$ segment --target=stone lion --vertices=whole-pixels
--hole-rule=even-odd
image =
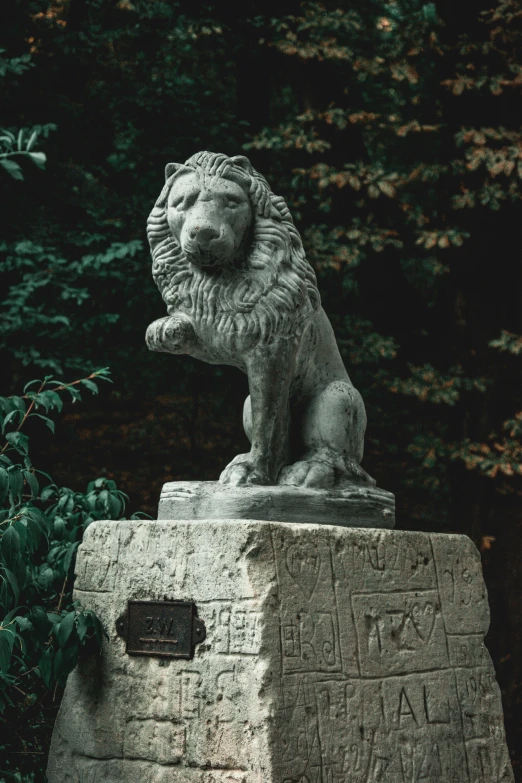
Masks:
[[[247,373],[250,393],[244,404],[243,425],[251,444],[250,453],[238,455],[223,471],[219,480],[226,484],[280,484],[321,488],[342,487],[354,482],[375,483],[361,467],[366,419],[363,399],[351,383],[340,356],[331,324],[322,308],[313,269],[306,259],[302,242],[284,199],[272,192],[266,180],[252,166],[247,158],[199,151],[183,164],[168,163],[165,185],[148,219],[147,228],[153,263],[153,276],[167,306],[168,316],[155,321],[147,328],[146,341],[150,350],[187,354],[207,362],[230,364]]]

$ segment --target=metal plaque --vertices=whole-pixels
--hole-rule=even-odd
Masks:
[[[197,616],[196,607],[193,602],[166,601],[128,601],[127,615],[118,622],[118,631],[126,640],[126,652],[130,655],[139,655],[159,657],[191,659],[194,655],[194,646],[203,641],[207,633],[202,622]]]

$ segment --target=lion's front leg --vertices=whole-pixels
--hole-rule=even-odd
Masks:
[[[219,478],[222,483],[234,485],[251,484],[275,484],[279,472],[286,458],[288,443],[289,413],[289,397],[290,385],[294,374],[297,351],[297,341],[293,338],[280,338],[271,345],[259,346],[247,360],[247,370],[249,382],[251,407],[251,426],[249,435],[251,442],[250,453],[238,455],[225,469]]]
[[[192,323],[188,317],[183,314],[177,314],[158,319],[148,326],[145,339],[148,348],[153,351],[175,353],[173,354],[185,353],[189,353],[190,349],[194,346],[196,339]]]

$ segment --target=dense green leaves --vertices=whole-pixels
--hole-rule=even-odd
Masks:
[[[0,167],[15,180],[24,180],[23,170],[19,160],[24,159],[30,161],[42,170],[45,166],[47,156],[44,152],[34,150],[35,144],[42,133],[45,137],[56,126],[50,124],[44,127],[37,126],[27,131],[23,128],[19,130],[17,134],[5,129],[0,129]]]
[[[134,279],[143,263],[139,253],[143,251],[143,243],[137,239],[126,243],[116,242],[99,253],[81,253],[85,248],[73,247],[62,254],[58,248],[40,246],[29,241],[16,242],[12,245],[0,244],[0,273],[10,283],[0,303],[3,327],[0,347],[10,352],[24,364],[62,372],[64,365],[77,367],[89,359],[94,359],[94,349],[120,318],[122,300],[117,296],[108,310],[105,292],[122,289],[122,281]],[[47,411],[53,404],[52,391],[48,391],[42,402]],[[86,379],[84,385],[91,382]]]

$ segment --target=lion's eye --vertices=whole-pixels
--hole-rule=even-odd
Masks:
[[[234,209],[238,207],[239,206],[239,202],[229,199],[227,205],[229,208]]]
[[[172,202],[172,207],[177,210],[180,211],[184,210],[183,209],[183,199],[179,199],[179,200]]]

